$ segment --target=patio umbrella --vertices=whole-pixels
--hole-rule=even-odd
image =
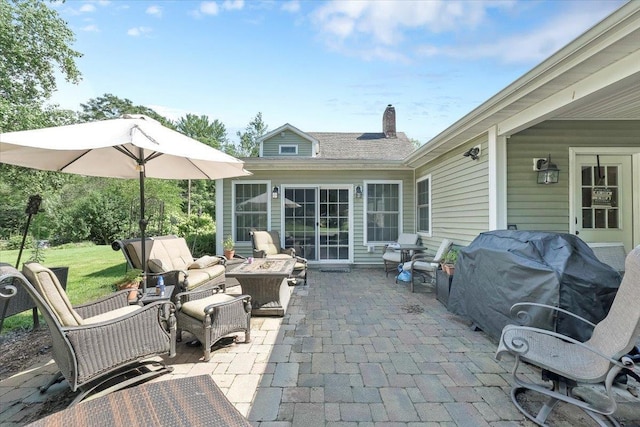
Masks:
[[[140,191],[140,225],[142,252],[146,257],[145,238],[146,221],[145,217],[144,186],[145,177],[169,179],[217,179],[249,175],[242,161],[175,131],[144,115],[125,115],[120,118],[108,120],[0,134],[0,162],[24,167],[92,176],[139,179]],[[146,279],[142,285],[146,291]]]

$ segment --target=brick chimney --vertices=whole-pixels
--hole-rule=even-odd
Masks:
[[[396,138],[396,118],[395,109],[390,103],[386,108],[383,117],[383,132],[386,138]]]

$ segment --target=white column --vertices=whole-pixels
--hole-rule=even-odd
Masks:
[[[223,193],[224,187],[222,178],[215,180],[216,191],[215,198],[216,216],[215,220],[216,224],[216,254],[223,254],[223,245],[224,231],[223,226],[224,208]]]
[[[489,230],[507,229],[507,212],[506,159],[506,137],[502,135],[497,135],[497,125],[488,129],[488,160],[489,200]]]

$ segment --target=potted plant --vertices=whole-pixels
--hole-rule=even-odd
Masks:
[[[138,269],[132,269],[127,271],[123,277],[115,282],[114,284],[118,290],[130,289],[128,300],[130,303],[136,301],[138,296],[138,291],[139,285],[142,280],[142,270]]]
[[[229,235],[224,239],[223,243],[224,255],[228,260],[233,259],[233,258],[235,254],[235,243],[231,235]]]
[[[450,249],[444,258],[442,268],[447,274],[451,276],[454,274],[455,266],[458,256],[458,249]]]

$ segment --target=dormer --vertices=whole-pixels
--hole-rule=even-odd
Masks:
[[[264,135],[258,139],[259,145],[259,157],[316,157],[319,152],[319,144],[318,140],[288,123]]]

